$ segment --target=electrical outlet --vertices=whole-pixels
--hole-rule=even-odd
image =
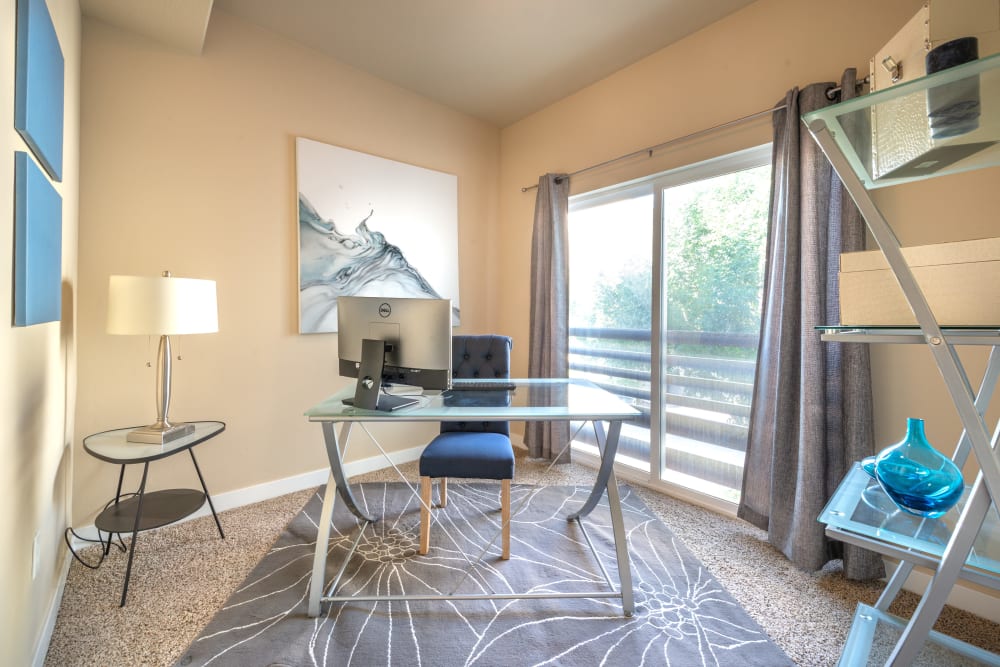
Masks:
[[[38,531],[34,535],[32,543],[32,555],[31,576],[33,580],[37,577],[39,566],[40,552],[39,541],[40,537]]]

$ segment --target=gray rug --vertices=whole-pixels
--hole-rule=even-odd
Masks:
[[[185,653],[178,665],[302,666],[309,665],[426,665],[435,667],[513,665],[737,665],[774,667],[793,664],[704,567],[627,486],[621,490],[634,582],[636,614],[625,619],[616,600],[596,598],[474,601],[368,602],[324,605],[324,614],[314,620],[306,616],[307,595],[322,495],[318,492],[292,521],[270,551]],[[607,585],[579,527],[564,518],[586,500],[588,488],[513,486],[512,507],[520,511],[512,522],[512,558],[503,562],[495,545],[462,584],[457,593],[604,590]],[[342,580],[341,595],[361,590],[383,594],[452,592],[467,563],[437,523],[432,526],[430,554],[418,556],[419,504],[404,484],[361,484],[356,495],[368,512],[384,518],[366,532]],[[433,514],[462,544],[464,552],[475,556],[494,535],[500,521],[497,483],[449,483],[449,505]],[[335,508],[326,575],[329,585],[358,532],[356,521],[338,501]],[[617,581],[610,517],[605,499],[586,520],[586,530],[613,581]]]

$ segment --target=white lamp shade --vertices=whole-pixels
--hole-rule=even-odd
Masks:
[[[218,331],[218,317],[215,281],[189,278],[112,275],[109,281],[107,331],[112,334],[135,335],[166,335],[210,333]]]

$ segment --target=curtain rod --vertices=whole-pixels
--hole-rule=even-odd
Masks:
[[[768,109],[754,113],[673,139],[583,168],[567,175],[571,177],[647,153],[651,158],[653,152],[674,144],[691,139],[722,129],[749,121],[786,108],[786,104],[780,104]],[[834,86],[826,90],[826,94],[829,99],[834,99],[841,90],[841,86]],[[522,193],[538,188],[537,184],[525,186],[520,189]],[[869,82],[867,75],[864,79],[857,81],[857,86],[861,87]]]
[[[621,161],[642,155],[647,154],[651,157],[653,152],[674,144],[691,139],[722,129],[749,121],[785,108],[787,106],[783,104],[764,110],[682,136],[592,165],[573,172],[567,175],[571,177],[587,172]],[[521,193],[538,188],[537,184],[526,186],[521,188]]]

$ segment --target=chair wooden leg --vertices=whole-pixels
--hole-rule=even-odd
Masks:
[[[443,477],[439,479],[439,490],[440,502],[439,506],[443,508],[447,506],[447,478]]]
[[[424,476],[420,478],[421,484],[420,533],[419,554],[426,555],[429,549],[430,512],[432,487],[431,478]]]
[[[510,533],[511,503],[510,499],[511,483],[511,479],[503,479],[501,486],[501,499],[502,543],[502,560],[510,560]]]

